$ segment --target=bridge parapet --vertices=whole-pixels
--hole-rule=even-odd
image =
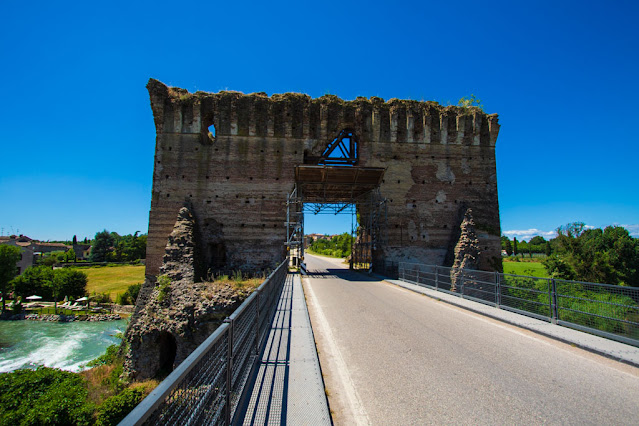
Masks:
[[[288,258],[251,294],[225,322],[194,351],[146,398],[119,424],[124,425],[231,424],[239,404],[248,378],[260,348],[265,340],[278,299],[288,271]]]
[[[397,274],[400,280],[518,313],[639,347],[639,288],[615,285],[516,275],[422,264],[402,262],[398,264]]]

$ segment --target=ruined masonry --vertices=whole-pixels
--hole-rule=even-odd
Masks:
[[[495,145],[499,131],[498,115],[488,115],[477,108],[445,107],[433,102],[358,97],[351,102],[329,94],[313,100],[307,95],[292,93],[268,96],[264,93],[243,94],[238,92],[190,93],[183,89],[171,88],[152,78],[148,84],[157,135],[147,254],[147,277],[159,275],[168,241],[181,208],[188,202],[195,220],[194,231],[200,255],[194,261],[195,282],[210,270],[255,269],[272,268],[285,257],[286,198],[295,184],[295,166],[307,164],[313,165],[333,140],[345,130],[358,140],[358,166],[385,169],[379,192],[386,200],[386,237],[383,244],[374,248],[373,261],[407,261],[452,266],[454,259],[454,249],[460,237],[460,224],[467,209],[472,208],[479,247],[478,269],[492,271],[501,269],[500,230],[495,157]]]
[[[459,240],[456,245],[454,251],[455,258],[451,272],[451,291],[457,291],[457,287],[460,275],[466,270],[476,270],[480,254],[479,241],[476,235],[472,209],[468,208],[465,213],[463,220],[460,226],[461,234]]]
[[[147,279],[136,304],[136,309],[126,333],[125,371],[133,378],[143,380],[171,371],[178,365],[212,333],[221,325],[222,321],[238,307],[243,297],[229,283],[194,282],[196,250],[193,216],[187,207],[181,207],[166,246],[161,273],[167,277],[166,282]]]

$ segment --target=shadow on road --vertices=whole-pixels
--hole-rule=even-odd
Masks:
[[[377,282],[381,280],[373,276],[369,276],[365,271],[357,271],[346,269],[336,268],[320,269],[322,268],[315,269],[309,268],[307,271],[308,277],[316,279],[342,279],[347,281],[368,282]]]

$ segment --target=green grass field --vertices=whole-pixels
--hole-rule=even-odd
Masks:
[[[145,279],[145,265],[125,265],[123,266],[110,266],[83,268],[78,268],[83,272],[87,274],[88,280],[87,290],[91,295],[93,292],[100,293],[110,293],[111,299],[115,301],[117,294],[123,293],[127,290],[128,286],[139,283],[143,283]]]
[[[547,278],[549,277],[546,270],[542,264],[538,262],[518,262],[504,261],[503,264],[504,273],[508,274],[523,275],[543,278]]]

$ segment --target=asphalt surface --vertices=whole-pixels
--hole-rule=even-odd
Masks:
[[[316,342],[335,424],[620,424],[637,424],[639,420],[639,369],[474,313],[346,269],[340,260],[306,255],[308,275],[304,282]]]

